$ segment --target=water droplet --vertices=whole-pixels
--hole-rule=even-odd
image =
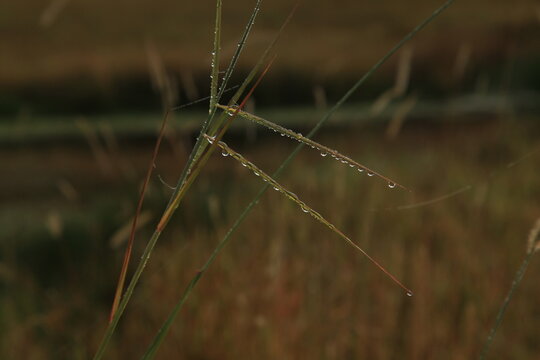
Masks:
[[[229,154],[226,150],[222,150],[222,156],[227,157]]]
[[[358,169],[359,172],[364,172],[364,169],[360,167]]]
[[[348,163],[347,160],[341,159],[341,161],[340,159],[341,163],[346,164]]]
[[[279,134],[283,137],[286,135],[283,133]]]
[[[388,182],[388,187],[393,189],[394,188],[396,187],[396,184],[392,182]]]
[[[206,137],[207,141],[211,144],[213,144],[215,139],[215,136],[211,137]]]
[[[275,187],[272,188],[276,191],[279,191],[279,188]]]
[[[375,175],[373,172],[367,172],[367,176],[370,176],[371,177]]]
[[[247,167],[247,164],[243,163],[242,162],[242,166]]]
[[[325,152],[321,152],[321,156],[324,157],[326,157],[328,154]]]
[[[301,209],[304,213],[308,213],[309,212],[308,208],[304,205],[300,205]]]
[[[254,171],[254,173],[256,176],[260,176],[260,173],[256,171]]]
[[[350,167],[353,168],[356,166],[353,164],[349,164]]]
[[[413,296],[413,292],[409,290],[410,291],[407,291],[406,295],[410,297],[411,297]]]

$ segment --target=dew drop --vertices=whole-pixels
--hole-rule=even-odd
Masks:
[[[304,213],[308,213],[309,211],[304,205],[300,205],[301,209]]]
[[[256,171],[253,173],[257,176],[260,176],[260,173]]]
[[[227,157],[229,155],[227,151],[226,150],[222,150],[222,156]]]
[[[371,177],[375,175],[373,172],[367,172],[367,176],[370,176]]]
[[[345,164],[349,163],[345,160],[343,159],[339,160],[341,161],[341,163]]]
[[[324,157],[326,157],[328,154],[325,152],[321,152],[321,156]]]
[[[242,162],[242,166],[247,167],[247,164],[243,163]]]
[[[413,296],[413,292],[409,290],[409,292],[408,290],[406,294],[408,297],[412,297]]]
[[[275,187],[272,188],[276,191],[279,191],[279,188]]]
[[[285,136],[285,133],[283,133],[279,134],[283,137]]]
[[[388,182],[388,187],[392,189],[396,187],[396,184],[392,182]]]
[[[364,172],[364,169],[359,167],[358,170],[360,172]]]
[[[353,168],[356,166],[353,164],[349,164],[350,167]]]

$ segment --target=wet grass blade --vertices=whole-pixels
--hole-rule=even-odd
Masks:
[[[287,189],[251,162],[235,151],[226,144],[222,142],[217,142],[218,146],[226,153],[236,160],[240,162],[243,166],[252,171],[255,175],[259,177],[275,190],[279,192],[298,205],[303,212],[307,213],[326,226],[353,247],[365,256],[394,282],[406,291],[407,295],[412,296],[412,291],[406,287],[394,276],[381,265],[364,250],[360,247],[319,213],[304,202],[295,194]],[[216,142],[213,138],[206,136],[207,140],[212,143]]]
[[[238,110],[237,107],[229,107],[217,104],[218,107],[224,110],[231,115],[237,111],[239,116],[254,122],[276,132],[293,139],[319,151],[323,157],[329,156],[354,169],[360,172],[364,172],[369,176],[374,176],[386,181],[389,187],[392,188],[398,187],[410,192],[411,190],[391,179],[357,162],[349,157],[338,152],[338,151],[316,142],[298,133],[262,118],[244,111],[242,110]]]
[[[269,187],[267,183],[246,207],[216,247],[203,266],[191,280],[177,303],[156,336],[156,337],[142,359],[152,359],[160,344],[183,305],[187,300],[198,282],[206,271],[230,240],[233,234],[245,219]],[[320,128],[350,97],[365,81],[397,51],[427,25],[454,2],[454,0],[448,0],[408,34],[376,63],[363,77],[354,84],[351,88],[329,111],[317,124],[312,130],[307,137],[312,137]],[[303,146],[302,142],[295,149],[285,160],[276,171],[272,177],[277,178],[294,158]],[[231,100],[229,106],[234,104]],[[154,235],[149,244],[153,241]]]
[[[202,134],[207,133],[208,131],[208,127],[212,124],[216,110],[215,106],[209,106],[209,113],[201,128],[199,135],[193,148],[188,158],[187,163],[183,170],[175,187],[176,190],[171,196],[169,204],[175,199],[177,193],[186,179],[189,172],[196,159],[202,152],[207,145],[207,141],[203,141]],[[246,44],[247,39],[251,31],[260,8],[261,0],[258,0],[252,12],[249,20],[239,42],[236,50],[227,68],[218,94],[216,100],[217,104],[226,90],[226,87],[234,70],[238,60]],[[236,91],[233,97],[238,99],[245,89],[245,85],[243,88],[235,87]],[[222,29],[216,25],[214,29],[215,34],[220,33]]]
[[[221,44],[220,46],[221,30],[222,4],[222,0],[217,0],[216,5],[215,32],[214,30],[214,45],[212,54],[211,65],[211,75],[210,94],[210,98],[209,113],[212,114],[215,110],[215,105],[217,104],[218,100],[217,96],[218,92],[219,70],[219,59]]]
[[[355,83],[333,107],[325,114],[308,135],[307,138],[312,138],[324,124],[350,97],[365,81],[369,78],[394,54],[424,28],[452,4],[455,0],[449,0],[437,9],[421,23],[410,32],[397,44],[380,59],[373,67],[369,69],[367,73]],[[247,205],[217,246],[216,249],[222,249],[228,242],[232,235],[241,224],[254,207],[260,200],[263,195],[268,189],[270,185],[264,185],[251,202]],[[281,164],[271,177],[278,178],[295,157],[304,145],[301,143],[293,151]],[[212,253],[212,257],[208,259],[211,263],[216,256]],[[189,297],[189,293],[183,295]]]
[[[195,160],[195,164],[192,168],[192,170],[171,204],[165,211],[160,221],[157,226],[157,231],[162,231],[167,224],[189,188],[200,172],[217,146],[213,142],[200,157]],[[261,74],[244,99],[235,112],[228,116],[228,119],[214,136],[217,141],[221,140],[228,128],[240,110],[247,102],[266,74],[272,64],[273,59],[267,66]],[[208,135],[203,134],[203,137]]]

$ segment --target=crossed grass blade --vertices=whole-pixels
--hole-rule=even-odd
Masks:
[[[237,115],[239,110],[245,105],[269,69],[274,60],[272,60],[266,67],[259,77],[242,102],[238,107],[235,113],[231,114],[229,119],[215,136],[211,137],[211,139],[218,139],[208,143],[211,145],[205,153],[200,157],[202,164],[206,163],[209,157],[218,146],[219,139],[223,137],[228,127]],[[177,305],[173,311],[173,315],[169,316],[164,324],[160,329],[153,340],[143,357],[143,359],[152,359],[158,350],[175,318],[180,307]],[[187,181],[186,181],[184,189],[188,188],[192,181],[198,174],[202,168],[202,166],[196,166]],[[189,290],[193,288],[202,274],[201,270],[188,286]],[[158,231],[161,231],[163,225],[160,222],[157,227]],[[203,138],[207,139],[210,138],[207,134],[203,134]],[[180,192],[179,195],[182,196],[186,193]],[[180,304],[184,304],[182,300]]]
[[[291,192],[254,164],[223,142],[217,142],[217,140],[205,134],[205,138],[211,143],[216,143],[227,154],[236,160],[240,162],[243,166],[252,171],[255,175],[259,177],[275,190],[279,192],[298,205],[303,212],[307,213],[327,227],[339,236],[349,244],[365,256],[376,266],[393,281],[403,289],[405,290],[408,296],[412,296],[412,291],[403,284],[364,250],[318,212],[301,200],[295,193]]]
[[[202,139],[203,130],[213,124],[220,130],[219,126],[228,115],[222,114],[217,121],[212,121],[215,110],[210,112],[207,120],[203,126],[201,132],[186,164],[169,202],[155,231],[146,246],[140,261],[128,286],[124,295],[121,300],[115,313],[106,330],[102,340],[94,357],[94,360],[98,360],[102,358],[106,348],[112,337],[120,318],[124,311],[133,293],[135,287],[139,279],[162,232],[180,203],[187,190],[198,174],[215,147],[210,147],[206,153],[203,153],[206,149],[208,143]],[[265,50],[257,63],[252,69],[242,84],[230,100],[231,104],[236,102],[251,82],[263,64],[264,64],[277,41],[294,14],[299,4],[298,2],[292,10],[278,31],[275,37]],[[243,102],[245,103],[264,74],[268,70],[268,66]],[[226,83],[222,83],[222,89],[225,89]],[[252,27],[248,26],[246,31],[250,31]],[[221,31],[221,29],[216,27],[216,31]],[[223,130],[223,134],[228,125],[227,124]],[[233,120],[230,118],[228,124]],[[258,11],[258,4],[255,9]],[[254,20],[253,15],[250,21]]]
[[[144,250],[139,263],[127,287],[123,297],[115,296],[111,313],[111,318],[96,352],[93,359],[98,360],[102,358],[115,330],[118,323],[131,297],[141,275],[161,234],[162,229],[157,227],[148,242]],[[179,179],[165,212],[170,219],[180,201],[179,193],[186,190],[182,187],[193,166],[196,162],[197,156],[201,151],[201,146],[206,146],[207,142],[203,140],[202,135],[211,124],[217,107],[210,108],[209,114],[203,125],[199,136]],[[256,16],[259,11],[261,1],[257,1],[255,8],[245,29],[232,60],[226,71],[226,75],[217,96],[214,97],[216,104],[222,95],[226,90],[227,83],[233,71],[237,61],[244,47],[248,36],[253,26]],[[219,48],[219,43],[221,28],[221,1],[217,0],[216,5],[216,13],[215,37],[219,40],[214,42],[214,46]],[[232,97],[236,102],[257,72],[258,68],[254,68],[246,78],[243,84]],[[125,259],[122,268],[118,287],[117,294],[121,294],[123,286],[121,278],[125,276],[124,272],[127,272],[131,251],[126,251]],[[214,51],[212,63],[219,63],[215,58],[219,52]],[[265,53],[268,54],[275,43],[275,40],[269,47]],[[142,205],[142,200],[145,196],[143,191],[139,201]],[[259,66],[263,64],[264,60],[262,57],[258,64]],[[212,79],[218,79],[219,71]],[[120,299],[119,303],[116,298]]]
[[[215,120],[216,106],[210,106],[208,115],[201,128],[195,144],[188,158],[187,163],[180,176],[175,187],[175,190],[171,196],[168,206],[176,199],[178,191],[180,191],[181,186],[185,181],[193,166],[196,160],[202,153],[208,144],[206,141],[203,141],[202,134],[206,133],[213,122],[221,123],[225,117],[223,116]],[[249,35],[252,29],[260,9],[261,0],[258,0],[251,14],[250,18],[238,43],[237,47],[225,72],[225,74],[215,101],[217,103],[227,90],[226,87],[235,68],[239,58],[246,44]],[[231,99],[238,100],[257,71],[254,68],[245,79],[241,86],[235,87],[236,91],[233,95]],[[213,59],[218,55],[219,51],[215,51],[219,46],[214,39],[214,47],[212,63],[217,63],[217,59]],[[221,30],[218,23],[214,28],[214,34],[220,34]],[[211,83],[214,79],[218,80],[219,71],[216,75],[212,74]],[[216,3],[216,12],[221,11],[221,7]],[[219,17],[216,14],[216,19]],[[263,60],[259,62],[262,64]]]
[[[152,359],[179,312],[191,294],[193,290],[206,271],[230,240],[232,235],[238,228],[271,185],[265,184],[250,203],[245,208],[215,248],[199,271],[195,275],[188,284],[178,301],[160,329],[149,348],[142,359]],[[355,83],[333,107],[325,114],[308,135],[307,138],[311,138],[322,126],[356,91],[364,82],[368,79],[396,52],[452,4],[455,0],[448,0],[417,26],[389,51],[363,76]],[[295,157],[305,144],[300,143],[284,161],[274,173],[272,177],[277,178],[285,169]],[[232,106],[235,102],[232,98],[228,105]],[[198,138],[201,140],[202,136]]]
[[[231,115],[237,112],[239,116],[261,125],[282,135],[291,138],[312,148],[318,150],[323,157],[329,156],[354,169],[356,169],[360,172],[364,172],[369,176],[374,176],[386,181],[389,187],[392,188],[398,187],[411,192],[411,190],[391,179],[357,162],[349,157],[338,152],[338,151],[316,142],[300,134],[277,124],[255,115],[249,113],[234,106],[230,107],[218,104],[216,106],[226,111],[230,115]]]

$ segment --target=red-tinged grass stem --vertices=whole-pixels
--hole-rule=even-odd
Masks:
[[[121,270],[111,310],[109,318],[109,323],[111,322],[118,307],[123,291],[130,260],[136,232],[138,219],[140,215],[145,196],[155,164],[156,159],[159,152],[160,145],[164,135],[167,122],[169,115],[169,110],[167,110],[164,116],[158,136],[153,152],[151,160],[149,164],[144,182],[142,186],[131,228],[130,235],[125,253]]]

